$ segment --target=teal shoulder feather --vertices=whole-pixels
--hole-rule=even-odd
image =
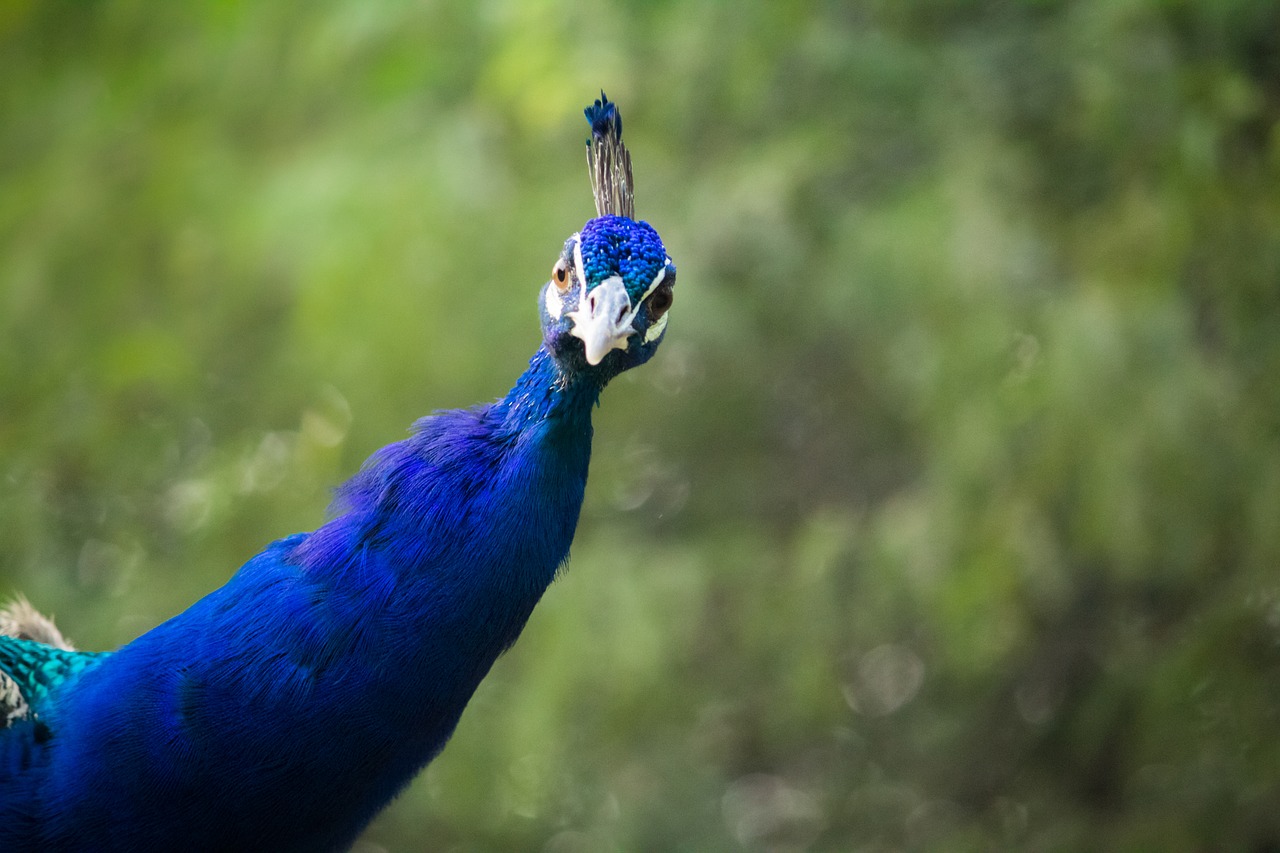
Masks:
[[[60,685],[73,679],[107,654],[75,651],[58,631],[51,620],[35,611],[24,599],[20,598],[0,610],[0,728],[38,712],[48,695]]]
[[[11,637],[0,637],[0,714],[6,725],[39,711],[48,695],[60,685],[75,678],[104,657],[108,653],[72,651],[55,648],[39,642]]]

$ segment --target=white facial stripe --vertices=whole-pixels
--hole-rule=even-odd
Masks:
[[[578,280],[583,290],[583,295],[585,295],[586,283],[586,279],[582,254],[580,235],[574,235],[577,239],[575,240],[573,256],[574,264]]]
[[[644,339],[645,344],[657,339],[661,335],[667,324],[669,314],[665,314],[654,322],[646,332]]]
[[[647,329],[643,342],[648,343],[656,339],[661,335],[667,324],[669,312],[666,312]],[[666,268],[670,263],[670,259],[666,257],[664,266],[656,276],[641,298],[636,310],[654,291],[665,279]]]
[[[642,295],[638,301],[642,304],[648,297],[661,283],[665,278],[666,267],[664,266],[657,274],[650,285]]]
[[[557,287],[553,284],[545,289],[545,304],[547,312],[551,319],[555,320],[559,320],[563,312],[563,301]]]

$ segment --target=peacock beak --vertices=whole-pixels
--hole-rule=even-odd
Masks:
[[[612,349],[627,349],[627,342],[633,331],[632,325],[635,313],[622,279],[617,276],[611,276],[589,291],[577,309],[567,314],[574,324],[571,334],[584,342],[586,361],[592,365],[598,365]]]

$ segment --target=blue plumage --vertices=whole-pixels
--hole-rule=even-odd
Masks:
[[[223,587],[112,654],[61,651],[31,640],[0,637],[0,685],[21,699],[0,737],[0,850],[339,850],[349,846],[363,827],[444,746],[470,696],[497,656],[514,642],[538,600],[566,559],[583,499],[592,439],[591,410],[610,378],[651,358],[664,334],[676,272],[655,231],[645,223],[605,214],[568,240],[539,299],[544,341],[511,391],[493,404],[419,420],[409,438],[379,450],[339,491],[332,518],[317,530],[276,541],[243,566]]]
[[[657,275],[668,263],[663,245],[655,230],[645,223],[635,223],[623,217],[607,215],[589,221],[582,230],[582,257],[585,274],[589,280],[602,281],[614,272],[620,276],[630,297],[634,300],[641,297]]]

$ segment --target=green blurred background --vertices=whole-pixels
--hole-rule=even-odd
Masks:
[[[682,273],[669,335],[655,362],[611,386],[598,413],[594,466],[570,571],[552,587],[516,648],[495,666],[442,757],[367,831],[360,851],[1280,850],[1280,7],[1272,0],[701,2],[77,2],[2,0],[0,33],[0,593],[24,592],[85,648],[114,647],[189,605],[271,539],[319,524],[332,487],[420,415],[503,395],[539,341],[534,298],[567,236],[591,215],[581,110],[603,87],[621,105],[638,176],[638,211],[658,228]]]

